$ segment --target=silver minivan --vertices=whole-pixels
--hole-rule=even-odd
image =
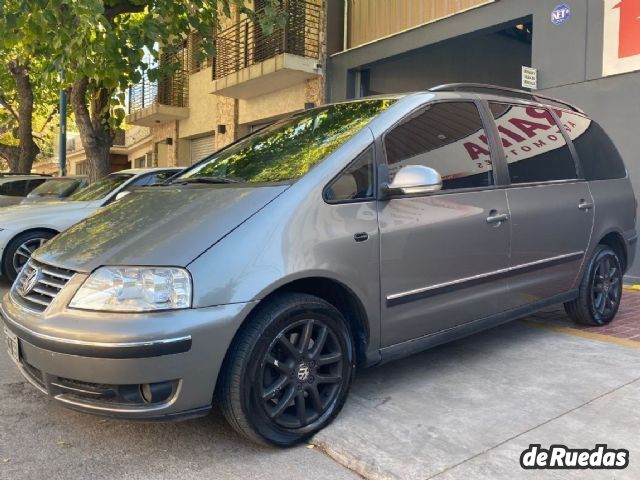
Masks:
[[[620,154],[600,126],[574,106],[534,94],[472,84],[439,86],[427,92],[366,99],[324,106],[297,114],[241,140],[181,173],[172,183],[135,192],[77,224],[36,251],[0,305],[10,352],[22,373],[37,388],[68,407],[89,413],[139,420],[187,418],[206,414],[215,402],[235,429],[256,442],[287,446],[303,440],[328,424],[340,412],[357,368],[380,364],[529,314],[551,304],[564,303],[571,319],[586,325],[605,325],[612,321],[620,304],[623,274],[636,255],[636,200]]]

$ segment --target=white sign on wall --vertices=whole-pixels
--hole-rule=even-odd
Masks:
[[[640,0],[604,0],[603,76],[613,75],[632,71],[640,70]]]
[[[537,69],[530,67],[522,66],[522,88],[536,89],[538,88],[537,77]]]

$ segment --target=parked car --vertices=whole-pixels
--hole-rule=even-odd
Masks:
[[[28,204],[60,200],[68,197],[72,194],[88,185],[88,176],[67,176],[51,178],[47,180],[28,194],[19,204]]]
[[[49,176],[21,174],[6,174],[0,174],[0,207],[4,207],[18,204],[33,190],[49,179]]]
[[[64,232],[35,252],[1,305],[12,357],[28,381],[63,405],[89,413],[141,420],[190,418],[208,413],[214,398],[233,428],[255,442],[287,446],[305,439],[327,425],[343,407],[356,368],[380,364],[529,314],[551,304],[564,303],[570,316],[578,323],[599,326],[612,322],[621,300],[623,273],[634,258],[636,202],[621,156],[601,127],[574,106],[530,93],[476,85],[447,85],[420,93],[367,99],[319,107],[283,120],[210,156],[182,173],[169,185],[136,191]]]
[[[134,169],[117,172],[73,194],[65,201],[12,206],[0,210],[0,248],[2,273],[12,281],[29,259],[33,251],[62,231],[90,215],[101,207],[114,201],[135,187],[150,185],[164,181],[180,170],[179,168],[161,168],[159,169]]]

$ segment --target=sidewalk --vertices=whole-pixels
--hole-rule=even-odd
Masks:
[[[560,308],[479,334],[360,374],[345,409],[333,425],[316,436],[314,441],[338,462],[371,479],[511,479],[515,478],[624,479],[634,480],[640,477],[640,343],[631,340],[640,323],[639,294],[626,292],[619,319],[603,335],[584,328],[573,328]],[[582,470],[524,471],[519,466],[520,453],[531,443],[564,444],[572,448],[593,448],[596,443],[607,443],[613,448],[630,449],[630,466],[624,471],[586,471]],[[584,338],[585,331],[599,339]],[[622,338],[628,345],[617,344]]]

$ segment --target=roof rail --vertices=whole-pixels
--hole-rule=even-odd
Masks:
[[[533,92],[506,87],[487,84],[475,83],[451,83],[436,86],[429,89],[430,92],[465,91],[481,90],[492,91],[514,95],[515,94],[521,97],[535,101],[539,103],[554,103],[565,106],[574,111],[583,115],[586,115],[584,111],[572,104],[555,98]]]

